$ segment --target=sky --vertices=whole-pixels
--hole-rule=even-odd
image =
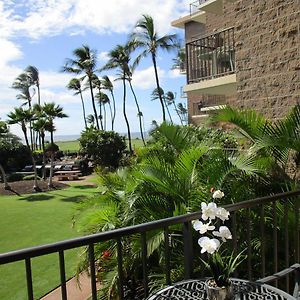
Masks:
[[[62,106],[65,113],[70,117],[55,121],[57,135],[63,135],[80,134],[84,127],[80,98],[65,88],[69,81],[74,75],[62,73],[61,69],[65,62],[66,58],[73,58],[72,53],[74,49],[86,44],[97,51],[98,63],[99,68],[107,62],[107,53],[117,45],[126,43],[129,34],[143,14],[147,14],[153,17],[158,35],[177,33],[182,40],[183,34],[182,30],[171,27],[170,22],[189,13],[189,1],[183,0],[152,0],[146,1],[134,0],[0,0],[0,49],[1,53],[0,68],[0,119],[5,121],[9,112],[22,104],[21,100],[16,99],[17,91],[11,88],[13,81],[29,64],[38,68],[40,75],[41,102],[54,102]],[[134,74],[132,83],[137,95],[144,117],[146,131],[151,127],[152,120],[161,121],[162,117],[159,101],[151,101],[151,93],[156,86],[153,67],[150,58],[146,58],[140,64]],[[177,102],[185,103],[185,99],[180,98],[180,87],[185,84],[185,76],[180,74],[178,70],[173,70],[172,66],[175,53],[170,54],[160,51],[158,55],[158,63],[161,86],[165,91],[171,91],[175,93]],[[115,130],[119,132],[126,132],[124,119],[122,113],[122,89],[121,82],[113,81],[116,97],[117,111]],[[132,132],[139,131],[137,112],[132,95],[128,93],[126,108]],[[91,101],[89,94],[85,91],[84,98],[88,115],[92,113]],[[103,71],[99,76],[107,75],[113,80],[117,77],[113,71]],[[21,131],[18,125],[11,125],[11,132],[21,136]],[[171,115],[175,122],[180,123],[175,111],[170,107]],[[38,100],[36,94],[33,98],[33,104]]]

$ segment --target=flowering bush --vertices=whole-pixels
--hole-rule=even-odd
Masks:
[[[201,202],[201,209],[202,213],[201,220],[197,220],[193,222],[193,228],[202,235],[206,235],[199,238],[198,243],[201,248],[201,253],[207,252],[209,256],[208,262],[203,261],[205,265],[209,270],[211,272],[217,286],[221,287],[230,285],[230,281],[229,278],[237,267],[243,260],[244,258],[241,253],[234,257],[233,252],[231,255],[227,256],[219,252],[221,245],[231,238],[232,240],[232,235],[228,227],[223,225],[217,229],[216,227],[218,219],[224,223],[224,221],[229,219],[230,214],[226,209],[217,206],[214,202],[207,203]],[[217,190],[218,191],[211,190],[213,199],[221,199],[224,195],[223,191]]]

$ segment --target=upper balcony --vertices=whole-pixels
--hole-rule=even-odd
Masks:
[[[190,14],[175,20],[170,24],[175,27],[184,29],[186,23],[193,21],[204,24],[206,23],[206,13],[213,13],[218,15],[222,15],[223,13],[224,4],[224,0],[197,0],[190,3]],[[236,1],[237,0],[226,0],[226,2],[230,2],[232,3]]]
[[[186,44],[187,77],[188,85],[183,89],[187,92],[191,92],[197,90],[202,90],[203,93],[216,95],[220,94],[229,95],[234,93],[236,81],[235,68],[235,51],[234,28],[230,28],[225,30],[214,33],[193,41]]]

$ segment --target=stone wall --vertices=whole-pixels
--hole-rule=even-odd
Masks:
[[[267,117],[276,119],[284,116],[294,104],[300,101],[300,0],[239,0],[234,3],[224,1],[224,15],[207,14],[206,33],[208,34],[231,27],[235,27],[236,63],[237,87],[237,91],[236,95],[230,98],[228,102],[232,105],[241,108],[253,108],[260,112],[264,113]]]

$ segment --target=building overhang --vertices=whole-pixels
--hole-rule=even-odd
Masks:
[[[198,6],[198,9],[209,13],[213,13],[218,15],[222,15],[223,13],[223,0],[208,0]]]
[[[189,84],[185,86],[184,85],[183,91],[185,92],[189,95],[190,94],[197,93],[213,95],[234,95],[236,92],[236,74],[231,74],[229,75],[228,75],[212,79],[200,81],[200,82]]]
[[[183,29],[185,28],[185,24],[192,21],[204,24],[206,23],[206,14],[204,11],[200,11],[198,12],[191,14],[193,15],[188,15],[180,18],[171,22],[171,24],[174,28],[175,27]]]

